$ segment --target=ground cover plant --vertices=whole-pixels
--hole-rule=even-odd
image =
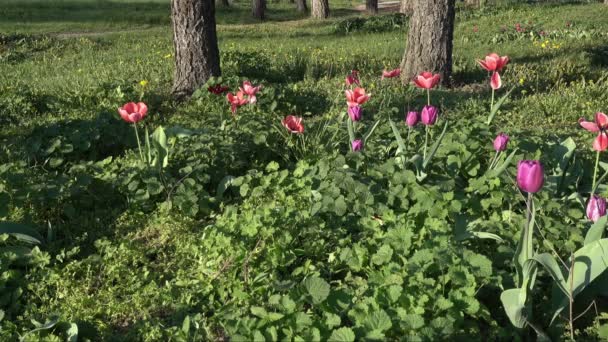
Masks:
[[[454,44],[453,88],[441,87],[434,73],[422,73],[406,87],[399,80],[399,64],[404,49],[408,17],[398,14],[360,15],[349,1],[332,2],[332,18],[322,22],[304,18],[289,2],[270,2],[266,23],[251,19],[249,2],[234,2],[230,8],[218,8],[218,31],[223,77],[212,78],[186,102],[175,102],[170,95],[173,60],[168,1],[123,1],[119,11],[114,1],[53,1],[54,6],[31,0],[0,3],[6,20],[0,21],[0,320],[0,340],[268,341],[441,340],[604,340],[608,338],[606,291],[606,199],[608,102],[608,6],[598,3],[538,3],[498,2],[476,9],[458,6]]]

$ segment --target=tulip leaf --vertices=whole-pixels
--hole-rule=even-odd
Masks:
[[[530,221],[525,223],[524,228],[520,236],[520,239],[515,252],[514,258],[520,286],[524,280],[524,270],[525,264],[527,260],[532,258],[534,253],[533,248],[533,231],[535,219],[535,208],[532,196],[528,196],[528,200],[530,203]]]
[[[406,149],[405,143],[402,138],[398,130],[398,129],[393,121],[389,119],[389,122],[392,129],[392,131],[398,144],[398,148],[397,155],[405,153]]]
[[[366,132],[363,139],[364,145],[368,142],[367,141],[373,133],[379,124],[380,122],[380,120],[377,120],[374,125]]]
[[[151,135],[153,145],[156,151],[156,155],[153,164],[160,170],[168,165],[168,157],[169,151],[167,143],[167,137],[164,130],[162,126],[159,126]]]
[[[40,244],[43,237],[34,229],[29,226],[22,224],[11,222],[0,222],[0,234],[6,234],[10,235],[23,242],[34,244]]]
[[[427,157],[427,158],[423,161],[422,166],[423,171],[429,164],[432,159],[436,153],[444,137],[447,130],[448,124],[448,122],[446,121],[443,128],[442,132],[439,137],[432,146],[430,152]]]
[[[511,163],[515,155],[519,148],[515,148],[500,166],[488,172],[488,177],[493,178],[500,176],[506,169]]]
[[[512,288],[514,289],[509,289],[502,292],[500,298],[506,313],[509,319],[514,326],[521,329],[525,327],[527,321],[526,317],[530,315],[530,308],[525,305],[525,302],[522,303],[520,299],[525,296],[526,288]]]
[[[570,271],[566,284],[573,298],[580,294],[584,289],[604,272],[608,267],[608,239],[601,239],[584,246],[574,253],[574,263]],[[555,310],[551,323],[553,322],[563,309],[569,305],[569,296],[561,291],[557,291],[553,299]]]
[[[593,224],[592,224],[587,233],[585,236],[584,243],[585,246],[590,244],[596,241],[600,240],[606,227],[608,216],[604,215],[599,220]]]
[[[488,117],[487,124],[490,125],[493,120],[494,117],[502,105],[515,88],[516,87],[512,87],[509,91],[498,100],[491,109],[490,113]]]
[[[349,137],[350,141],[348,142],[352,142],[355,140],[354,125],[352,121],[353,120],[347,119],[347,125]]]
[[[559,289],[565,294],[568,295],[568,292],[565,278],[559,265],[553,256],[547,253],[534,255],[533,259],[544,267],[554,280]]]

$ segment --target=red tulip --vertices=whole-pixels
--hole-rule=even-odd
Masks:
[[[383,70],[382,77],[382,79],[387,78],[393,78],[399,76],[401,72],[401,69],[397,68],[389,71],[385,70]]]
[[[361,105],[368,101],[371,95],[372,94],[367,94],[365,93],[365,89],[358,87],[357,87],[353,90],[347,90],[346,89],[345,94],[347,101],[348,106],[351,107]]]
[[[236,113],[238,107],[239,107],[245,104],[249,101],[248,99],[244,98],[244,94],[243,91],[238,91],[236,95],[231,94],[233,93],[228,93],[226,97],[228,101],[231,105],[231,109],[232,113]]]
[[[481,67],[488,71],[493,72],[495,71],[500,73],[509,61],[509,57],[507,56],[500,57],[497,53],[491,53],[486,56],[484,60],[477,60]]]
[[[222,84],[218,84],[214,86],[209,86],[207,89],[209,90],[207,91],[216,95],[220,95],[229,90],[229,87],[225,86],[220,85]]]
[[[282,125],[290,131],[291,133],[300,134],[304,132],[304,126],[302,122],[303,118],[301,117],[297,117],[293,115],[289,115],[282,120]]]
[[[597,132],[599,133],[593,143],[593,149],[597,151],[605,151],[608,147],[608,135],[605,133],[608,128],[608,117],[605,113],[597,112],[595,115],[595,122],[585,121],[583,118],[579,119],[579,123],[582,127],[591,132]]]
[[[427,72],[425,71],[415,77],[413,83],[418,87],[424,89],[431,89],[435,87],[440,81],[440,74],[432,74],[431,72]]]
[[[358,76],[358,71],[356,70],[352,70],[350,74],[346,77],[345,82],[347,86],[351,86],[353,84],[361,85],[360,84]]]
[[[491,88],[494,90],[501,88],[502,84],[501,78],[499,73],[495,71],[492,74],[490,82]]]
[[[129,102],[123,106],[118,109],[118,111],[122,119],[130,123],[136,123],[142,120],[147,114],[148,109],[146,104],[142,102],[137,103]]]
[[[248,102],[252,104],[256,103],[257,99],[256,97],[256,93],[261,89],[261,85],[255,87],[248,81],[243,81],[243,86],[238,89],[248,96]]]

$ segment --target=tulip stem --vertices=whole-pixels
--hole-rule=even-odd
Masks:
[[[411,131],[411,127],[408,126],[408,132],[406,142],[406,149],[410,148],[409,147],[410,135]]]
[[[430,89],[427,89],[427,102],[428,106],[432,105],[430,103]]]
[[[428,140],[428,126],[425,126],[425,141],[423,153],[423,160],[426,160],[426,156]]]
[[[134,128],[137,142],[140,156],[141,161],[143,162],[144,160],[144,156],[142,150],[141,144],[138,132],[136,123],[134,123]]]
[[[571,341],[575,341],[574,337],[573,314],[573,293],[574,285],[573,287],[574,276],[575,258],[573,253],[571,253],[571,263],[570,272],[571,276],[570,281],[569,305],[569,317],[570,333],[570,337]]]
[[[491,100],[491,104],[490,111],[494,110],[493,109],[494,101],[495,94],[495,91],[492,87]]]
[[[489,166],[488,170],[490,170],[494,168],[496,163],[498,162],[498,157],[500,153],[500,151],[496,151],[496,152]]]
[[[592,185],[591,194],[592,195],[595,193],[596,189],[596,182],[597,172],[598,168],[600,151],[597,151],[596,154],[596,158],[594,170],[593,181]]]

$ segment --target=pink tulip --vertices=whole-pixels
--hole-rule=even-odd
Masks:
[[[423,89],[431,89],[435,87],[440,81],[441,77],[440,74],[433,74],[430,72],[422,72],[422,73],[416,76],[413,81],[416,86]]]
[[[358,76],[358,71],[356,70],[352,70],[350,74],[346,77],[345,82],[347,86],[351,86],[353,84],[361,85],[360,84]]]
[[[595,122],[585,121],[583,118],[579,119],[579,124],[588,131],[596,133],[597,132],[599,133],[593,143],[593,149],[597,151],[605,151],[608,147],[608,135],[605,133],[608,128],[608,117],[605,113],[597,112],[595,115]]]
[[[412,127],[416,125],[419,121],[419,116],[418,112],[414,111],[409,111],[406,117],[406,124],[410,127]]]
[[[237,111],[238,107],[239,107],[248,103],[249,101],[248,99],[244,98],[244,92],[242,91],[238,91],[236,95],[232,94],[233,93],[228,93],[226,97],[228,102],[231,104],[231,110],[233,114]]]
[[[509,136],[503,133],[501,133],[494,139],[493,143],[494,149],[498,152],[506,150],[507,144],[509,140]]]
[[[252,86],[252,84],[248,81],[243,81],[243,86],[239,88],[241,92],[248,96],[248,103],[253,104],[257,102],[256,94],[261,88],[262,86],[260,85],[256,87]]]
[[[399,76],[401,72],[401,69],[397,68],[389,71],[385,70],[383,70],[382,77],[382,79],[387,78],[393,78]]]
[[[358,105],[347,108],[349,109],[348,110],[348,114],[351,120],[354,122],[360,121],[362,116],[362,107]]]
[[[429,126],[434,125],[437,119],[438,115],[438,110],[436,107],[427,105],[423,107],[423,109],[421,113],[421,122],[425,125]]]
[[[284,127],[288,129],[289,132],[296,134],[300,134],[304,132],[304,126],[302,122],[303,118],[301,117],[297,117],[293,115],[288,115],[288,116],[284,118],[281,122]]]
[[[492,74],[490,82],[491,88],[494,90],[501,88],[502,84],[501,78],[499,73],[495,71]]]
[[[486,56],[484,60],[479,60],[477,61],[483,69],[492,72],[496,71],[497,72],[501,72],[506,65],[509,61],[509,57],[507,56],[500,57],[497,53],[491,53]]]
[[[529,193],[535,193],[539,191],[542,187],[544,183],[544,169],[540,161],[536,160],[523,160],[518,163],[517,180],[518,187],[522,190]]]
[[[591,197],[586,208],[586,212],[588,219],[595,223],[601,217],[606,215],[606,199],[594,194]]]
[[[142,102],[136,103],[130,102],[117,109],[122,119],[130,123],[136,123],[142,120],[147,114],[148,109],[146,104]]]
[[[363,144],[362,140],[358,139],[353,141],[352,140],[351,145],[352,151],[356,152],[361,150],[363,146]]]
[[[372,94],[367,94],[365,93],[365,89],[358,87],[357,87],[353,90],[347,90],[346,89],[345,94],[347,101],[348,106],[351,107],[361,105],[368,101],[371,95]]]

